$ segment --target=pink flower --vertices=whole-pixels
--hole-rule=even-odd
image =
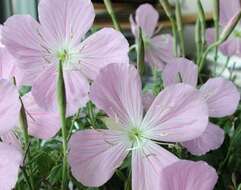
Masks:
[[[6,124],[8,126],[6,130],[7,132],[14,127],[18,126],[18,123],[20,107],[19,95],[16,87],[13,86],[13,77],[16,77],[17,84],[21,83],[21,75],[17,67],[17,62],[15,58],[10,54],[6,47],[2,45],[0,48],[0,79],[5,79],[5,83],[9,85],[9,89],[11,86],[11,90],[14,94],[14,98],[11,98],[10,92],[8,92],[4,86],[1,90],[0,88],[1,93],[6,91],[6,100],[7,99],[11,100],[11,103],[6,103],[5,99],[0,100],[0,110],[5,110],[7,106],[9,111],[12,113],[5,112],[7,113],[0,116],[0,120],[1,122],[5,116]],[[28,123],[28,130],[29,134],[35,137],[43,139],[48,139],[56,135],[60,128],[59,116],[57,112],[46,111],[39,107],[36,102],[32,96],[30,92],[22,98],[24,106],[26,110],[27,117]],[[1,31],[0,36],[1,38]]]
[[[44,139],[46,140],[51,138],[55,136],[60,129],[60,121],[58,112],[48,111],[46,111],[39,106],[34,99],[31,93],[28,94],[22,97],[23,103],[24,104],[27,117],[28,127],[28,133],[33,136],[40,139]]]
[[[223,43],[220,47],[220,50],[224,55],[229,56],[233,56],[235,55],[241,57],[241,42],[240,38],[241,34],[241,24],[239,24],[238,27],[236,27],[233,33],[229,38],[228,40]],[[221,30],[223,30],[227,24],[231,21],[232,17],[241,9],[241,5],[239,0],[234,0],[230,1],[224,0],[220,0],[220,16]],[[211,28],[207,30],[207,35],[206,33],[208,44],[213,43],[215,40],[215,30],[212,28]]]
[[[2,142],[0,142],[0,182],[2,190],[9,190],[13,189],[18,179],[19,167],[21,164],[23,159],[21,149],[18,143],[18,148],[16,138],[12,135],[10,131],[16,127],[18,122],[18,117],[20,109],[20,104],[19,100],[18,91],[16,87],[10,82],[4,78],[10,79],[8,77],[12,74],[13,68],[12,66],[14,61],[11,56],[6,49],[2,43],[1,45],[1,35],[2,25],[0,25],[0,90],[1,94],[0,103],[0,137]],[[6,62],[10,64],[2,64]]]
[[[235,86],[231,81],[219,77],[210,79],[199,89],[200,94],[204,97],[208,105],[208,111],[210,117],[218,117],[218,118],[231,115],[235,112],[239,103],[240,98],[240,94]],[[180,80],[184,83],[186,83],[196,87],[197,83],[198,75],[198,68],[193,62],[183,58],[181,58],[173,63],[167,65],[163,72],[164,85],[167,86],[180,82]],[[208,126],[205,132],[199,137],[193,140],[182,143],[191,153],[197,155],[201,155],[206,153],[211,150],[217,149],[222,145],[224,138],[224,132],[221,128],[216,125],[209,122]]]
[[[206,128],[208,120],[207,106],[197,91],[189,85],[185,84],[179,84],[168,87],[159,93],[143,118],[143,108],[141,86],[141,81],[137,71],[133,66],[115,64],[111,64],[102,69],[91,89],[90,93],[90,97],[97,107],[103,110],[110,117],[104,121],[108,129],[93,129],[76,132],[71,138],[69,144],[69,163],[73,174],[77,180],[87,186],[100,186],[109,180],[128,154],[130,151],[132,154],[132,190],[158,190],[160,185],[160,173],[161,169],[179,160],[174,155],[158,145],[158,141],[171,142],[181,142],[198,137]]]
[[[5,143],[0,142],[0,178],[1,190],[10,190],[14,188],[17,181],[19,170],[19,166],[21,165],[22,161],[23,158],[21,153],[18,149],[13,146],[9,145]]]
[[[133,34],[137,37],[138,30],[139,26],[142,29],[145,49],[145,61],[151,65],[152,66],[157,68],[161,70],[163,70],[164,67],[166,63],[170,62],[174,57],[173,48],[173,40],[171,36],[167,34],[165,35],[156,35],[156,34],[155,30],[158,24],[159,16],[159,15],[158,11],[153,8],[152,5],[148,4],[144,4],[140,6],[139,6],[135,14],[135,20],[131,14],[130,18],[131,28]]]
[[[18,91],[16,87],[10,82],[4,79],[1,79],[0,77],[0,90],[1,94],[0,101],[0,125],[1,123],[0,130],[0,135],[2,135],[9,132],[9,131],[13,129],[17,126],[19,113],[20,111],[20,105]]]
[[[181,160],[165,168],[162,173],[162,180],[163,182],[160,189],[167,190],[213,190],[218,178],[217,174],[214,168],[213,168],[206,163],[202,161],[194,162],[193,161]],[[177,172],[177,171],[181,171],[182,172]]]
[[[110,63],[128,63],[128,42],[121,33],[109,28],[105,28],[92,35],[83,41],[85,35],[92,25],[94,20],[95,15],[93,6],[90,0],[41,0],[38,7],[40,24],[29,16],[22,16],[16,15],[9,18],[4,25],[3,30],[3,42],[9,50],[18,60],[20,68],[24,70],[24,81],[33,87],[33,95],[38,104],[46,110],[57,110],[56,95],[56,67],[60,59],[63,59],[64,77],[66,87],[67,105],[67,109],[68,115],[72,115],[82,106],[88,101],[89,84],[88,79],[93,80],[95,79],[100,69]]]

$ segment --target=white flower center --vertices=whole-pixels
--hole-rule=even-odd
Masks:
[[[61,47],[57,48],[54,52],[54,56],[60,61],[62,61],[63,67],[64,69],[69,70],[74,69],[77,65],[79,61],[80,57],[79,51],[78,48],[74,48],[67,44],[63,44]]]
[[[128,139],[131,144],[132,144],[132,148],[130,149],[136,149],[141,148],[146,140],[145,134],[143,130],[144,129],[142,129],[138,127],[133,127],[129,129],[127,133],[128,135]]]

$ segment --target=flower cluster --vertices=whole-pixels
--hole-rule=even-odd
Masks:
[[[217,171],[205,162],[201,161],[196,162],[180,156],[174,149],[186,150],[195,155],[203,155],[212,150],[217,149],[223,144],[225,133],[221,127],[211,122],[209,118],[218,118],[233,115],[237,108],[240,98],[240,93],[232,82],[220,77],[209,78],[204,84],[198,82],[199,71],[197,66],[193,61],[175,56],[173,47],[174,41],[173,36],[160,34],[158,27],[159,13],[149,4],[142,4],[130,18],[132,32],[137,42],[140,37],[143,42],[145,66],[162,76],[162,84],[155,96],[151,92],[145,93],[143,89],[149,81],[144,80],[129,57],[129,43],[121,32],[111,28],[104,28],[92,33],[88,32],[93,25],[95,13],[91,0],[40,0],[38,7],[39,22],[26,15],[13,15],[1,26],[0,61],[0,139],[0,190],[9,190],[14,188],[18,180],[19,173],[23,173],[29,187],[33,189],[37,188],[31,175],[33,169],[27,164],[34,161],[31,156],[31,139],[39,139],[42,143],[40,147],[47,141],[58,139],[63,142],[62,156],[63,162],[62,189],[67,189],[75,180],[88,187],[99,187],[107,183],[121,166],[126,165],[131,177],[132,190],[209,190],[213,189],[218,179]],[[91,116],[90,127],[83,129],[76,127],[68,122],[76,123],[76,118],[87,108]],[[227,24],[231,12],[226,13],[224,2],[221,2],[222,23]],[[228,48],[228,55],[239,54],[237,47],[232,38]],[[98,112],[99,118],[91,118]],[[225,43],[220,49],[224,49]],[[155,83],[159,77],[155,77]]]

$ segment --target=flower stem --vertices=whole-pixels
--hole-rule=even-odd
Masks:
[[[220,1],[218,0],[213,0],[214,6],[214,10],[213,17],[215,29],[215,40],[218,41],[219,39],[219,20],[220,14],[219,16]],[[218,55],[218,45],[215,49],[215,55],[214,60],[217,61]]]
[[[121,28],[119,23],[116,17],[116,15],[113,9],[112,5],[111,0],[104,0],[105,8],[106,6],[107,11],[111,18],[114,26],[116,30],[121,31]]]
[[[199,63],[200,58],[201,54],[201,43],[202,45],[201,38],[201,32],[200,34],[201,30],[200,22],[199,17],[196,22],[195,29],[195,35],[196,51],[196,63]]]
[[[235,28],[239,22],[241,18],[241,11],[240,11],[235,15],[234,15],[227,25],[226,25],[219,38],[219,40],[210,45],[205,51],[202,55],[200,61],[198,65],[199,65],[199,73],[203,69],[205,60],[209,52],[215,48],[220,45],[227,40],[232,33]]]
[[[184,38],[183,29],[182,16],[181,7],[180,0],[176,0],[176,11],[175,9],[176,19],[177,27],[179,40],[180,46],[180,55],[183,57],[185,57],[185,53]]]
[[[68,136],[67,134],[66,111],[66,100],[65,85],[64,80],[63,69],[62,60],[60,60],[58,66],[57,86],[57,97],[58,109],[60,116],[61,124],[62,138],[63,160],[62,179],[62,184],[61,188],[62,190],[66,190],[67,184],[68,172],[67,153],[67,140]]]
[[[137,68],[139,72],[140,75],[143,75],[144,73],[144,67],[145,67],[144,63],[145,55],[143,36],[141,28],[139,26],[138,31],[138,38],[136,44],[137,44],[136,48],[137,56]]]
[[[173,16],[171,9],[171,7],[168,1],[169,0],[159,0],[159,1],[163,8],[171,23],[172,27],[172,31],[174,39],[174,43],[175,53],[177,57],[179,53],[177,52],[179,52],[178,47],[178,37],[177,26],[175,18],[175,16]]]
[[[29,152],[30,147],[28,131],[28,125],[26,113],[25,109],[21,96],[19,96],[19,100],[21,104],[21,107],[19,115],[19,126],[23,133],[24,145],[24,149],[25,153],[24,160],[23,159],[24,163],[23,163],[24,165],[26,160],[30,160],[30,150]],[[25,177],[25,179],[31,190],[34,190],[34,183],[33,181],[31,168],[29,168],[29,175],[27,175],[27,171],[25,169],[22,171],[26,173],[23,173]],[[13,82],[15,86],[16,84],[16,79],[17,78],[13,77]]]
[[[206,22],[205,13],[202,5],[200,0],[197,0],[198,12],[198,17],[200,24],[200,33],[199,31],[200,37],[200,47],[199,47],[200,52],[199,53],[201,57],[203,53],[205,48],[206,40],[205,35],[206,37]]]

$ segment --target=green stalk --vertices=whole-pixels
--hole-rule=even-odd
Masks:
[[[176,17],[177,27],[179,39],[180,47],[180,55],[183,57],[185,57],[185,53],[184,38],[183,29],[182,16],[181,7],[180,0],[176,0],[176,7],[175,11]]]
[[[19,120],[19,125],[22,130],[24,139],[24,149],[26,150],[28,146],[29,142],[28,127],[27,118],[25,110],[21,97],[18,99],[20,99],[21,105]]]
[[[229,37],[232,33],[235,28],[239,22],[241,18],[241,11],[239,11],[231,20],[225,27],[219,38],[219,40],[210,45],[203,54],[200,60],[199,67],[199,71],[200,73],[204,66],[204,63],[209,52],[215,48],[220,45],[229,38]]]
[[[62,64],[63,60],[60,60],[58,66],[57,86],[57,96],[58,110],[60,115],[61,125],[62,136],[63,142],[62,140],[63,156],[63,161],[62,180],[62,184],[61,188],[62,190],[66,190],[67,188],[68,169],[67,156],[67,139],[68,137],[67,132],[66,113],[66,99],[65,86],[63,72],[63,66]]]
[[[28,160],[30,160],[30,150],[29,152],[30,147],[28,131],[28,125],[26,113],[23,102],[21,96],[19,96],[19,100],[21,104],[21,106],[19,116],[19,126],[23,133],[24,145],[24,149],[25,153],[23,162],[24,162],[25,165],[26,158]],[[27,171],[25,169],[23,165],[24,170],[23,171],[24,177],[28,185],[31,190],[34,190],[34,183],[33,181],[31,167],[29,170],[30,175],[27,175]],[[16,79],[17,78],[13,77],[13,83],[16,87]]]
[[[24,143],[24,150],[26,154],[25,156],[29,161],[30,157],[30,151],[28,151],[29,147],[29,140],[28,129],[28,125],[26,113],[23,102],[22,101],[21,97],[19,97],[20,103],[21,101],[21,106],[19,118],[19,126],[21,129],[23,133]],[[27,173],[24,173],[27,184],[28,184],[30,189],[34,190],[34,184],[32,176],[31,167],[29,170],[29,175],[25,175],[28,173],[25,171]],[[28,178],[29,176],[29,180]]]
[[[113,9],[112,5],[111,0],[104,0],[105,8],[106,6],[107,11],[111,18],[114,26],[116,30],[121,31],[121,28],[119,23],[116,17],[116,15]]]
[[[179,53],[177,52],[179,52],[178,47],[178,37],[177,26],[175,18],[172,13],[170,4],[169,4],[168,0],[159,0],[159,1],[163,8],[171,23],[172,27],[172,31],[174,39],[174,43],[175,53],[177,57]]]
[[[144,47],[144,43],[142,31],[140,27],[138,29],[138,38],[136,44],[137,44],[136,48],[137,56],[137,68],[141,76],[144,74],[144,59],[145,55],[144,50],[145,52]]]
[[[201,34],[200,30],[201,31],[200,21],[201,20],[197,19],[195,27],[195,36],[196,52],[196,63],[200,63],[199,62],[201,55],[201,46],[202,42],[201,38]]]
[[[201,37],[200,51],[200,55],[202,55],[204,51],[205,47],[206,39],[205,35],[206,37],[206,22],[205,13],[202,5],[200,0],[197,0],[198,12],[198,16],[200,23],[200,37],[201,35],[200,39]]]
[[[218,0],[213,0],[214,8],[213,17],[215,29],[215,41],[218,41],[219,39],[219,24],[220,14],[219,16],[220,1]],[[215,56],[214,60],[217,61],[218,55],[218,45],[215,49]]]

